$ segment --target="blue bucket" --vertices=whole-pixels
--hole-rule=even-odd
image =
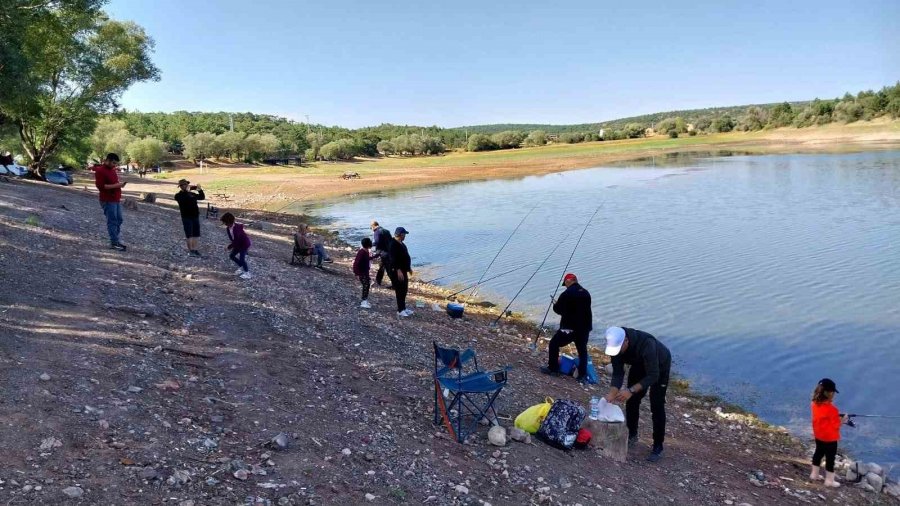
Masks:
[[[461,318],[464,313],[464,306],[459,304],[453,303],[448,303],[446,309],[447,314],[452,318]]]

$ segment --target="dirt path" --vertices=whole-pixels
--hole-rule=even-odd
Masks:
[[[137,211],[126,211],[122,239],[130,246],[125,254],[107,249],[103,218],[93,193],[26,182],[0,182],[0,380],[5,393],[0,399],[0,500],[10,504],[345,504],[365,502],[427,504],[725,504],[864,503],[886,498],[847,488],[834,492],[806,482],[805,449],[779,431],[761,428],[750,419],[729,420],[715,414],[712,402],[671,392],[667,452],[660,464],[648,465],[649,413],[645,413],[641,444],[625,464],[615,464],[591,451],[561,452],[538,442],[490,447],[484,428],[472,444],[458,445],[432,424],[431,342],[475,347],[484,366],[513,365],[500,406],[506,424],[524,408],[549,396],[585,402],[603,386],[583,389],[570,380],[545,378],[535,371],[544,356],[521,353],[525,328],[510,325],[489,333],[486,318],[475,314],[456,321],[424,307],[410,320],[397,322],[390,292],[376,288],[371,312],[357,309],[357,285],[349,273],[347,248],[330,245],[337,262],[324,271],[289,266],[288,224],[249,228],[254,244],[249,261],[255,277],[248,282],[236,278],[225,254],[225,233],[212,221],[203,223],[202,260],[186,257],[177,213],[169,208],[141,204]],[[749,473],[764,472],[765,484],[752,485]],[[266,443],[283,433],[286,450]],[[413,293],[430,304],[432,295]]]

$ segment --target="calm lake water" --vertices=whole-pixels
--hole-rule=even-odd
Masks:
[[[593,295],[596,340],[608,324],[630,326],[653,333],[671,348],[677,372],[702,390],[718,394],[802,435],[809,435],[809,394],[821,376],[833,377],[841,391],[836,402],[841,411],[900,416],[900,151],[834,155],[709,156],[675,155],[607,167],[511,180],[464,183],[360,197],[316,209],[356,243],[374,217],[391,229],[400,224],[411,231],[406,243],[424,278],[453,274],[439,283],[461,286],[476,280],[526,211],[538,205],[491,268],[488,276],[543,259],[558,241],[565,242],[529,284],[512,307],[539,320],[584,223],[600,207],[569,267]],[[843,444],[859,457],[889,465],[900,464],[900,424],[898,420],[858,419],[858,428],[843,428]],[[533,272],[536,264],[492,281],[480,291],[486,298],[507,302]]]

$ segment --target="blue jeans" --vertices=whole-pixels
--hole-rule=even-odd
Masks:
[[[117,202],[101,202],[101,206],[107,221],[107,225],[108,233],[110,238],[111,244],[119,244],[119,237],[121,225],[123,221],[122,208],[121,203]]]
[[[244,272],[248,272],[249,270],[248,264],[246,262],[245,257],[246,259],[247,250],[242,250],[240,251],[232,249],[230,255],[230,259],[236,263]]]
[[[317,256],[317,265],[321,267],[323,260],[327,258],[327,255],[322,244],[314,244],[313,250]]]

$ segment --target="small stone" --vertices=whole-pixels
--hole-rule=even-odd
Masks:
[[[220,483],[221,482],[217,479],[213,477],[208,477],[206,480],[206,484],[209,486],[214,486]]]
[[[147,480],[152,480],[158,477],[158,473],[156,469],[148,466],[143,468],[138,472],[138,476],[142,479]]]
[[[33,486],[31,485],[26,485],[22,488],[23,492],[30,492],[33,488]]]
[[[99,420],[99,425],[101,428],[101,429],[105,430],[109,429],[110,425],[108,421],[106,420]]]
[[[233,473],[233,476],[237,479],[243,481],[248,479],[249,475],[247,471],[243,469],[239,469]]]
[[[352,453],[352,451],[348,448],[344,448],[341,452],[343,456],[350,456]]]
[[[489,430],[488,434],[488,438],[491,444],[495,446],[505,446],[507,441],[506,429],[503,426],[495,425]]]
[[[509,430],[509,435],[510,439],[520,442],[524,442],[527,437],[528,437],[528,433],[523,430],[516,427],[514,427]]]
[[[214,423],[221,423],[224,421],[224,417],[220,415],[213,415],[210,417],[210,421]]]
[[[62,493],[70,498],[78,498],[82,496],[84,492],[82,488],[73,486],[62,489]]]
[[[365,456],[365,460],[369,462],[373,461],[375,458],[374,454],[370,453],[366,453]]]
[[[883,488],[884,484],[884,479],[879,475],[874,472],[869,472],[865,477],[867,483],[873,488],[875,492],[881,492]]]
[[[454,490],[455,490],[457,494],[462,495],[466,495],[469,493],[469,489],[463,485],[462,486],[461,484],[456,486]]]
[[[39,378],[42,381],[49,381],[51,380],[51,376],[49,374],[45,373],[44,373],[40,375]]]
[[[131,393],[140,393],[143,389],[140,387],[132,385],[128,387],[127,391]]]
[[[372,502],[373,501],[376,499],[376,496],[370,493],[366,493],[365,496],[366,501]]]
[[[286,450],[289,446],[289,438],[287,434],[283,433],[279,433],[278,435],[274,437],[271,441],[271,445],[274,449],[279,450]]]

